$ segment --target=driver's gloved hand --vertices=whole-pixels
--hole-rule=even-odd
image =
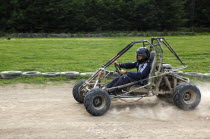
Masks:
[[[114,65],[119,66],[120,64],[120,62],[119,64],[116,60],[114,63]]]

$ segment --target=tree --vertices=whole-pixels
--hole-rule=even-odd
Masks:
[[[155,30],[159,31],[170,30],[176,31],[181,27],[195,27],[210,28],[210,0],[200,0],[199,2],[196,0],[178,0],[174,1],[166,0],[78,0],[38,0],[34,1],[28,0],[0,0],[1,5],[0,6],[0,32],[53,32],[57,33],[66,32],[82,32],[105,31],[127,31],[135,30],[140,31]]]

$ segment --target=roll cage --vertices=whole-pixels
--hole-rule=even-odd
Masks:
[[[143,43],[143,47],[146,47],[150,49],[150,54],[151,52],[152,57],[150,57],[152,64],[150,72],[149,77],[145,79],[136,81],[123,85],[115,87],[110,88],[106,88],[105,90],[110,91],[112,91],[116,89],[123,89],[124,92],[123,95],[111,96],[114,97],[124,98],[137,97],[143,97],[148,96],[152,94],[155,95],[159,94],[172,93],[177,85],[179,81],[185,82],[189,82],[189,79],[178,75],[176,71],[183,69],[187,67],[186,65],[163,37],[152,37],[150,42],[146,40],[134,41],[129,44],[119,52],[112,58],[94,73],[80,88],[83,92],[88,92],[90,89],[95,88],[101,88],[105,86],[107,77],[114,72],[105,70],[106,68],[112,64],[125,53],[136,44],[139,43]],[[163,55],[164,51],[163,46],[165,46],[180,62],[182,65],[181,67],[167,68],[164,67]],[[141,81],[145,81],[143,80],[148,80],[147,84],[142,86],[138,85],[137,84]],[[161,88],[161,85],[163,81],[167,87],[165,89]],[[136,93],[133,96],[129,95],[131,93]]]

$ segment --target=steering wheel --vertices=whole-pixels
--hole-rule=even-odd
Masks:
[[[116,72],[118,72],[120,75],[120,72],[119,72],[121,69],[119,65],[115,64]]]

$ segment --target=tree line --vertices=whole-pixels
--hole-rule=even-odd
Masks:
[[[21,32],[24,33],[59,33],[86,32],[109,31],[178,31],[182,29],[192,30],[196,28],[210,28],[210,0],[136,0],[58,0],[0,0],[0,32],[13,33]]]

